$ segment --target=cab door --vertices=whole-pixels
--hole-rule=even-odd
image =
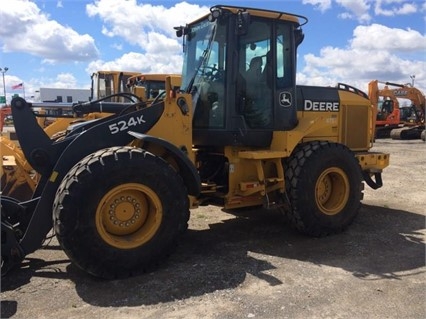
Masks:
[[[270,145],[273,130],[292,130],[297,124],[295,85],[295,51],[293,26],[290,22],[252,17],[246,33],[237,36],[238,67],[235,93],[236,117],[240,121],[234,121],[234,129],[242,132],[240,139],[244,141],[244,145],[266,146]]]

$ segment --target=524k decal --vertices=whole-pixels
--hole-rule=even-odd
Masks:
[[[129,118],[127,122],[123,120],[119,121],[116,123],[110,124],[109,127],[111,134],[116,134],[121,131],[124,131],[133,126],[136,126],[147,122],[143,119],[143,115],[138,116],[140,117],[133,117]]]

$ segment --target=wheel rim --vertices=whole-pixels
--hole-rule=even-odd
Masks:
[[[151,239],[160,227],[162,220],[162,207],[160,199],[155,192],[145,185],[133,183],[127,183],[114,188],[104,195],[96,212],[96,227],[99,234],[106,243],[112,246],[122,249],[130,249],[142,245]]]
[[[322,213],[329,215],[335,215],[341,212],[348,200],[350,188],[348,177],[341,168],[333,167],[324,171],[318,178],[315,189],[315,197],[317,205]]]

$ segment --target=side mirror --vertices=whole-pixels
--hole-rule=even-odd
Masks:
[[[294,29],[295,42],[295,46],[297,47],[301,44],[304,39],[304,34],[302,30],[303,29],[296,29],[295,31]]]
[[[176,36],[178,37],[182,37],[184,35],[188,34],[189,30],[189,28],[187,26],[183,27],[185,26],[181,26],[177,27],[174,27],[174,28],[176,31]]]

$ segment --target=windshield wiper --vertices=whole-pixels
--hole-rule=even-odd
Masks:
[[[201,68],[201,67],[206,65],[208,58],[207,60],[208,55],[211,51],[212,42],[215,37],[216,31],[216,23],[213,27],[209,41],[207,46],[200,58],[199,64],[196,68],[194,73],[190,81],[186,90],[186,93],[191,93],[193,85],[195,81],[197,74]]]

